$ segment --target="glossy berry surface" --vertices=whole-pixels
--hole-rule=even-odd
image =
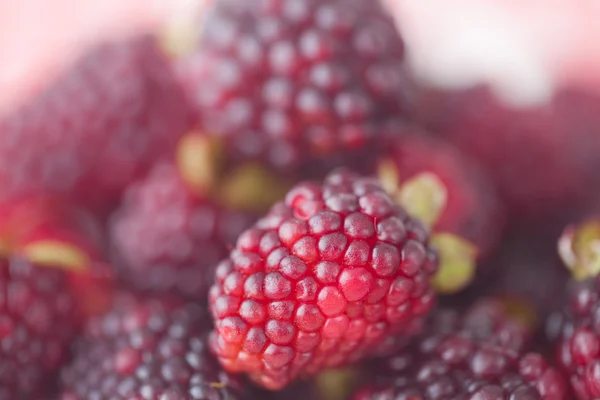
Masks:
[[[127,189],[122,205],[112,218],[110,232],[114,258],[121,277],[132,286],[144,291],[163,292],[173,292],[188,298],[205,300],[207,292],[213,281],[215,265],[228,254],[228,248],[233,246],[238,235],[255,220],[250,214],[224,209],[210,201],[196,196],[190,192],[183,182],[176,167],[168,163],[162,163],[155,166],[148,177],[134,184]]]
[[[569,298],[567,304],[562,311],[549,318],[547,329],[550,339],[554,340],[557,345],[556,355],[558,363],[562,367],[569,378],[572,388],[578,399],[583,400],[590,400],[600,397],[600,281],[597,277],[581,282],[571,282],[569,289]]]
[[[245,372],[256,382],[270,389],[279,389],[300,375],[316,373],[325,367],[339,367],[359,360],[378,350],[390,337],[410,335],[419,329],[422,320],[434,303],[434,296],[427,279],[437,268],[436,255],[428,246],[426,230],[394,203],[374,179],[360,177],[345,170],[330,173],[322,185],[302,182],[289,191],[284,201],[274,205],[269,213],[242,234],[230,256],[217,267],[215,284],[210,291],[210,304],[215,323],[212,345],[223,366],[230,371]]]
[[[568,399],[566,384],[560,375],[540,354],[525,352],[527,336],[523,328],[510,319],[497,301],[485,299],[479,301],[462,316],[455,310],[436,310],[428,325],[426,333],[412,342],[396,355],[387,359],[385,363],[377,362],[380,368],[376,383],[359,390],[352,400],[377,400],[416,399],[439,400],[462,399],[483,400]]]
[[[404,47],[392,21],[379,5],[368,0],[291,0],[275,1],[253,0],[225,0],[215,2],[208,12],[197,53],[181,63],[182,76],[198,118],[203,129],[224,139],[230,157],[237,161],[260,160],[277,169],[313,168],[316,160],[330,166],[344,153],[358,152],[363,155],[377,137],[381,123],[404,115],[406,84],[402,64]]]
[[[13,258],[9,260],[4,259],[0,261],[0,400],[22,400],[40,398],[50,393],[53,388],[52,380],[62,363],[66,360],[68,347],[76,332],[76,300],[69,289],[65,271],[49,266],[37,266],[25,260]]]
[[[178,136],[187,129],[188,115],[184,96],[171,74],[167,61],[152,38],[144,36],[126,41],[102,44],[87,53],[39,96],[0,122],[0,179],[3,183],[0,189],[0,197],[40,192],[51,192],[76,198],[90,205],[104,207],[116,200],[122,189],[138,175],[144,173],[150,164],[174,148]]]
[[[83,338],[76,343],[73,360],[62,372],[61,381],[62,391],[61,400],[128,400],[132,399],[155,400],[189,400],[240,399],[241,383],[222,372],[217,363],[208,353],[208,346],[205,340],[208,327],[205,311],[197,305],[181,303],[170,298],[140,298],[128,293],[121,293],[116,299],[113,309],[105,315],[91,319],[87,324]],[[249,391],[246,398],[252,398]]]

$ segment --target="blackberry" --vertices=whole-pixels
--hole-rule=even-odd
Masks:
[[[242,233],[230,255],[216,268],[216,282],[210,291],[209,298],[215,325],[212,345],[223,366],[230,371],[246,372],[259,384],[273,390],[281,388],[300,375],[317,373],[324,368],[342,367],[385,349],[388,340],[396,336],[409,336],[419,331],[422,321],[433,305],[435,298],[428,279],[436,271],[437,257],[429,247],[427,232],[419,221],[413,219],[391,200],[375,179],[361,177],[346,170],[337,170],[328,175],[322,185],[307,182],[298,184],[288,192],[284,201],[277,204],[251,228]]]
[[[527,331],[507,315],[502,304],[495,299],[484,299],[477,303],[462,316],[459,311],[448,309],[437,310],[429,322],[427,333],[410,342],[396,355],[378,362],[379,370],[374,382],[361,389],[353,396],[353,400],[376,400],[411,399],[445,400],[464,399],[483,400],[568,399],[567,387],[558,371],[551,367],[540,354],[526,352]]]
[[[145,298],[123,292],[116,297],[113,309],[105,315],[89,320],[82,338],[75,344],[73,361],[61,372],[62,391],[61,400],[127,400],[133,399],[156,400],[206,400],[219,399],[228,400],[252,398],[250,390],[244,391],[241,381],[222,372],[217,363],[209,354],[206,339],[209,323],[204,310],[197,305],[181,303],[175,299],[163,297]]]
[[[197,52],[182,61],[180,68],[182,77],[202,129],[223,139],[231,162],[259,161],[284,172],[318,170],[340,163],[352,154],[364,156],[381,135],[383,122],[396,123],[402,119],[407,105],[407,84],[403,69],[404,47],[392,20],[378,3],[367,0],[218,0],[209,9]]]

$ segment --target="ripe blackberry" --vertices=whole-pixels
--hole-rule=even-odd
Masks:
[[[581,204],[595,189],[597,180],[599,139],[597,132],[600,125],[600,97],[567,88],[560,92],[547,104],[522,109],[512,108],[498,100],[490,91],[482,86],[463,92],[441,94],[438,106],[433,107],[433,130],[453,142],[462,150],[480,162],[499,189],[499,193],[513,214],[531,219],[552,216]]]
[[[58,267],[36,265],[24,259],[11,257],[0,259],[0,400],[24,400],[42,398],[52,387],[52,379],[66,357],[69,344],[76,332],[77,310],[77,301],[71,289],[67,274]]]
[[[575,279],[568,284],[568,298],[563,309],[558,311],[548,319],[547,328],[547,333],[550,339],[556,343],[556,354],[558,362],[568,376],[574,393],[579,400],[588,400],[595,399],[600,397],[600,326],[598,322],[600,317],[600,278],[597,274],[600,270],[597,244],[600,237],[600,224],[597,219],[591,219],[580,224],[569,226],[565,231],[559,242],[559,250],[564,261],[573,274]]]
[[[48,192],[69,196],[95,206],[105,206],[115,200],[124,186],[141,173],[158,158],[170,152],[175,146],[178,136],[186,130],[189,118],[184,95],[173,77],[167,61],[151,37],[144,36],[121,42],[103,44],[93,49],[61,76],[37,98],[0,122],[0,199],[15,195]]]
[[[398,354],[387,359],[385,363],[378,362],[380,370],[375,382],[360,390],[354,395],[353,400],[423,399],[434,400],[466,399],[481,400],[512,400],[539,399],[568,400],[567,387],[557,370],[551,367],[540,354],[525,352],[527,336],[522,326],[507,315],[501,302],[493,299],[484,299],[477,303],[462,316],[455,310],[444,309],[436,311],[429,323],[427,332],[412,342]]]
[[[360,177],[346,170],[329,173],[322,185],[302,182],[289,191],[284,201],[274,205],[270,212],[240,236],[230,257],[217,266],[215,285],[210,289],[209,299],[215,324],[212,346],[226,370],[247,373],[259,384],[273,390],[281,388],[300,375],[314,374],[327,367],[339,367],[359,360],[377,351],[393,336],[414,334],[436,299],[429,285],[429,277],[436,271],[437,259],[427,242],[427,231],[391,200],[375,179]]]
[[[378,176],[387,192],[412,215],[427,223],[433,231],[431,241],[438,251],[440,259],[440,267],[433,281],[437,291],[444,293],[452,293],[462,290],[474,280],[477,263],[488,256],[498,243],[504,227],[503,209],[493,186],[479,165],[470,159],[444,140],[428,137],[424,133],[413,128],[396,134],[391,142],[385,142],[385,149],[378,161]]]
[[[227,254],[239,234],[254,221],[252,214],[241,211],[228,210],[205,198],[196,197],[185,185],[176,167],[167,162],[155,166],[148,177],[127,189],[122,206],[113,217],[110,226],[110,234],[115,263],[119,268],[120,276],[131,285],[141,290],[160,292],[171,291],[189,298],[205,300],[207,291],[213,281],[214,268]]]
[[[106,314],[89,320],[82,338],[75,346],[73,360],[61,373],[62,400],[128,400],[133,399],[156,400],[228,399],[251,398],[250,391],[242,392],[241,382],[223,372],[208,352],[208,346],[205,340],[208,332],[208,318],[203,308],[193,304],[183,304],[171,298],[143,298],[127,293],[120,293],[116,298],[113,309]]]
[[[404,46],[392,21],[379,4],[368,0],[218,0],[207,12],[206,24],[196,53],[183,60],[180,66],[183,81],[202,128],[222,139],[232,161],[261,161],[275,169],[289,171],[315,169],[315,162],[330,166],[339,162],[339,157],[345,153],[369,154],[366,150],[378,137],[380,123],[402,116],[407,94],[403,68]]]

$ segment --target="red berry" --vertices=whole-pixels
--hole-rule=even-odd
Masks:
[[[361,359],[381,348],[388,337],[413,335],[433,304],[434,296],[427,282],[429,277],[436,270],[436,259],[420,230],[415,231],[416,222],[392,202],[375,180],[357,176],[345,170],[329,174],[322,186],[303,182],[289,191],[284,202],[276,203],[269,213],[241,235],[231,255],[217,267],[216,282],[210,292],[211,311],[215,320],[214,349],[224,367],[230,371],[247,372],[259,385],[278,390],[300,375],[316,373],[324,368],[342,366]],[[386,225],[389,233],[393,226],[398,229],[382,239],[378,239],[378,226],[387,221],[395,221]],[[239,258],[256,260],[251,264],[238,262]]]
[[[204,300],[208,289],[212,283],[213,271],[218,262],[228,254],[228,248],[233,245],[238,234],[253,222],[253,217],[248,213],[224,209],[211,200],[194,195],[185,185],[176,167],[168,163],[162,163],[155,166],[148,177],[127,189],[123,203],[112,218],[110,231],[114,257],[122,278],[138,289],[160,292],[171,291],[189,298]],[[236,261],[239,265],[246,264],[250,269],[253,261],[249,258],[237,257]]]
[[[502,303],[493,299],[482,299],[461,316],[457,310],[445,309],[436,310],[428,323],[426,332],[409,343],[395,355],[384,360],[377,359],[373,364],[375,380],[354,394],[353,400],[396,399],[413,398],[437,400],[448,399],[495,399],[499,400],[534,399],[568,399],[567,386],[560,374],[540,355],[525,351],[528,333],[506,313]]]
[[[278,170],[325,170],[316,166],[338,164],[352,153],[363,157],[357,165],[364,165],[364,158],[382,130],[378,128],[386,121],[394,120],[405,113],[407,88],[403,67],[404,47],[391,19],[379,5],[366,0],[328,0],[324,1],[304,0],[274,2],[250,1],[217,1],[208,13],[209,17],[202,33],[197,52],[181,62],[182,78],[203,130],[222,138],[231,161],[261,161]]]
[[[252,390],[242,388],[242,382],[220,370],[216,361],[209,355],[207,341],[208,323],[206,314],[202,308],[192,304],[184,304],[171,298],[144,298],[121,292],[116,298],[114,306],[107,314],[93,318],[88,322],[83,336],[75,345],[73,361],[61,372],[62,400],[85,400],[94,398],[100,400],[128,400],[132,399],[159,400],[167,399],[171,400],[237,398],[243,391],[245,398],[253,399]]]
[[[157,159],[173,149],[179,135],[187,129],[188,118],[184,97],[171,75],[166,59],[150,37],[139,37],[125,42],[104,44],[92,50],[62,75],[36,99],[22,107],[0,123],[0,179],[3,183],[0,189],[0,197],[40,192],[51,192],[77,198],[90,205],[105,207],[115,201],[123,188]]]

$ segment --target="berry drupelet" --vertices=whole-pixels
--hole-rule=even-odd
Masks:
[[[258,161],[285,172],[315,170],[315,164],[330,167],[343,161],[345,156],[354,153],[365,155],[381,131],[380,124],[403,116],[407,92],[403,66],[404,50],[403,43],[392,21],[379,4],[368,0],[281,0],[219,0],[209,9],[197,52],[182,60],[180,68],[183,81],[203,130],[222,139],[232,162]]]
[[[178,136],[188,129],[189,115],[184,95],[174,78],[167,60],[151,37],[143,36],[120,42],[105,43],[91,50],[65,72],[39,96],[0,122],[0,198],[40,192],[60,194],[103,209],[117,200],[122,189],[137,176],[143,173],[158,158],[170,153],[177,141]]]
[[[498,243],[504,227],[504,210],[493,186],[479,165],[471,160],[452,145],[444,140],[431,137],[415,128],[411,128],[403,132],[399,132],[389,141],[384,141],[385,149],[378,159],[377,174],[382,184],[395,201],[406,209],[411,215],[420,219],[432,229],[431,241],[439,253],[440,267],[433,281],[437,291],[444,293],[454,293],[463,289],[474,280],[477,264],[488,256]]]
[[[123,292],[116,296],[113,308],[107,314],[90,319],[87,324],[82,338],[75,344],[73,361],[62,371],[61,379],[62,391],[61,400],[142,400],[173,400],[252,399],[251,390],[242,391],[242,382],[222,372],[217,363],[209,354],[206,339],[208,333],[209,319],[203,308],[195,304],[184,304],[172,298],[160,297],[142,297]]]
[[[290,190],[283,201],[274,205],[268,214],[240,236],[230,256],[217,267],[215,285],[210,289],[209,300],[215,323],[212,345],[222,364],[228,371],[248,373],[255,382],[270,389],[281,389],[298,376],[314,374],[327,367],[339,367],[359,360],[385,347],[391,336],[409,336],[419,330],[435,299],[428,280],[437,269],[437,257],[429,247],[427,232],[421,223],[411,218],[391,200],[375,179],[360,177],[346,170],[329,173],[322,185],[302,182]]]
[[[204,197],[197,196],[186,187],[177,168],[172,163],[162,163],[155,166],[149,176],[128,188],[122,205],[112,218],[110,229],[113,255],[121,277],[129,284],[143,291],[173,292],[189,298],[205,300],[208,289],[213,282],[214,268],[228,253],[240,233],[255,221],[251,213],[227,209]]]
[[[564,307],[548,319],[547,332],[550,339],[556,343],[556,351],[557,361],[569,378],[574,393],[579,400],[592,400],[600,397],[600,280],[598,276],[600,269],[598,254],[598,241],[600,237],[600,221],[596,218],[592,218],[581,223],[568,226],[559,240],[559,252],[565,264],[572,272],[574,279],[570,283],[567,290],[568,298]]]
[[[374,382],[357,391],[352,400],[384,400],[407,399],[447,400],[527,400],[531,399],[568,400],[567,386],[558,371],[551,367],[541,355],[524,351],[528,335],[527,330],[507,314],[502,303],[494,299],[482,299],[461,316],[457,310],[441,309],[434,311],[425,334],[412,341],[399,353],[383,361],[379,360],[374,368],[380,368]]]

